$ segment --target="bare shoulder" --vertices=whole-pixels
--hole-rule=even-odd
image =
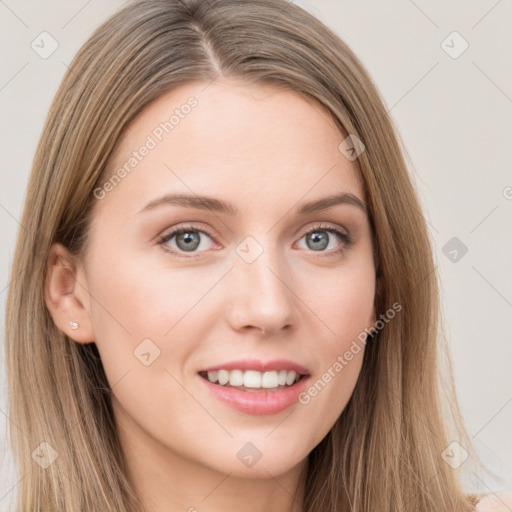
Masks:
[[[489,494],[484,495],[477,504],[476,509],[477,512],[512,512],[512,492],[501,492]]]

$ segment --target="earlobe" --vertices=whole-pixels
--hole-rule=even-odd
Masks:
[[[95,337],[90,318],[90,312],[88,308],[89,301],[83,298],[88,298],[87,285],[78,281],[79,264],[74,256],[61,244],[52,244],[47,262],[47,271],[44,292],[45,302],[55,324],[62,332],[75,341],[81,343],[89,343],[95,341]]]

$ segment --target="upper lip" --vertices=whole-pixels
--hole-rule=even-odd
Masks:
[[[239,369],[243,371],[248,370],[254,370],[262,372],[275,371],[281,370],[294,371],[301,375],[309,375],[309,371],[303,366],[290,360],[280,359],[265,361],[250,359],[243,359],[245,360],[232,361],[205,368],[201,370],[203,372],[223,370],[232,370]]]

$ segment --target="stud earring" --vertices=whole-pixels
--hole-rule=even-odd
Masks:
[[[74,330],[78,329],[79,325],[77,322],[69,321],[69,324],[73,330]]]

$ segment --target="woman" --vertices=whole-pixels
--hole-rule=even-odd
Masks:
[[[145,1],[127,6],[96,30],[72,62],[52,105],[35,158],[12,273],[19,276],[9,290],[6,341],[10,403],[12,445],[20,465],[19,510],[120,511],[228,510],[353,511],[471,511],[479,498],[465,495],[456,476],[466,453],[473,455],[452,391],[448,423],[438,389],[438,293],[427,229],[393,128],[379,94],[360,62],[341,40],[307,12],[282,0]]]

